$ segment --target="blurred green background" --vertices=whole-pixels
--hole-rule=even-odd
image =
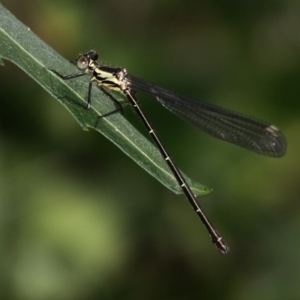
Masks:
[[[210,196],[199,199],[210,218],[232,248],[228,255],[221,256],[211,243],[207,233],[183,196],[176,196],[160,184],[97,132],[84,132],[66,110],[21,70],[9,62],[0,68],[1,88],[0,133],[0,293],[2,299],[241,299],[300,299],[300,207],[299,203],[300,181],[300,119],[300,4],[299,0],[165,1],[152,0],[70,1],[5,0],[1,3],[43,40],[69,60],[74,60],[80,52],[96,48],[104,63],[126,67],[129,72],[175,91],[275,123],[285,134],[289,143],[287,155],[280,159],[267,158],[209,137],[176,118],[154,101],[140,101],[170,153],[183,171],[192,178],[214,189]],[[125,116],[144,133],[142,125],[128,106]]]

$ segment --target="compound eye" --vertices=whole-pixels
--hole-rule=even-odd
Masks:
[[[95,61],[97,60],[99,55],[98,54],[95,50],[91,50],[88,52],[88,56],[91,57],[89,58]]]
[[[77,60],[77,67],[82,70],[86,69],[88,66],[89,62],[88,58],[84,56],[80,56]]]

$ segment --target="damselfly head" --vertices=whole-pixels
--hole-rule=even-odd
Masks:
[[[89,51],[85,54],[84,55],[88,57],[90,59],[94,61],[95,61],[97,60],[99,56],[97,52],[95,50],[91,50]]]
[[[76,62],[78,69],[83,70],[87,69],[91,61],[95,61],[97,60],[99,56],[97,52],[94,50],[90,50],[89,52],[82,54],[80,54],[76,61]]]

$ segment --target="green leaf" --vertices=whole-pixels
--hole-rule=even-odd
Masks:
[[[94,128],[97,117],[113,110],[114,106],[108,98],[98,89],[93,88],[92,109],[86,110],[75,104],[61,97],[66,96],[80,103],[86,103],[87,91],[89,80],[88,76],[75,79],[76,80],[64,81],[48,70],[53,69],[65,75],[78,72],[77,68],[59,55],[51,48],[42,41],[0,4],[0,58],[7,59],[14,63],[22,69],[47,91],[65,106],[83,128]],[[157,148],[128,122],[121,114],[115,114],[101,120],[96,130],[104,135],[150,174],[175,193],[180,194],[182,191]],[[211,192],[211,190],[200,184],[193,182],[185,176],[185,178],[196,195],[205,195]]]

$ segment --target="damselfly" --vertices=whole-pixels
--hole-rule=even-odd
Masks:
[[[87,105],[76,103],[86,109],[90,109],[92,104],[91,101],[92,86],[93,82],[117,105],[117,109],[98,118],[95,126],[97,126],[99,119],[121,110],[122,106],[118,100],[109,92],[112,90],[117,91],[123,94],[141,119],[182,190],[209,233],[213,242],[221,253],[227,253],[229,248],[222,237],[216,230],[212,224],[208,219],[197,201],[195,196],[179,170],[169,155],[144,113],[136,97],[136,92],[140,92],[148,94],[155,97],[161,104],[185,121],[193,125],[211,135],[223,140],[237,145],[260,154],[272,157],[280,157],[284,155],[286,151],[287,142],[281,131],[275,126],[260,120],[213,105],[197,101],[188,97],[180,95],[144,80],[128,74],[125,68],[121,68],[102,65],[97,62],[98,54],[95,50],[91,50],[86,53],[80,54],[76,61],[77,66],[80,72],[64,76],[56,71],[50,70],[64,80],[68,80],[83,76],[87,74],[91,75],[88,91]]]

